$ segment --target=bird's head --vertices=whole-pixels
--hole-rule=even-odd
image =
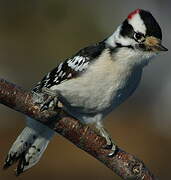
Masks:
[[[139,59],[148,59],[162,51],[167,51],[167,47],[166,49],[161,43],[162,43],[162,32],[160,26],[150,12],[141,9],[137,9],[129,14],[127,18],[124,21],[117,29],[113,34],[113,35],[109,37],[106,41],[109,46],[115,49],[122,50],[126,55],[129,51],[132,56],[138,56],[142,57]]]

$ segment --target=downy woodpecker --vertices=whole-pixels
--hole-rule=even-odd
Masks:
[[[116,147],[108,133],[104,128],[103,121],[107,115],[128,98],[136,89],[141,79],[143,69],[149,62],[152,57],[158,54],[162,51],[167,51],[167,49],[161,44],[162,38],[161,28],[150,12],[141,9],[137,9],[129,14],[128,16],[112,35],[97,43],[88,47],[82,49],[73,56],[67,59],[61,63],[44,77],[32,90],[32,92],[38,95],[42,93],[48,94],[50,98],[41,103],[43,110],[50,108],[54,108],[58,103],[58,99],[63,105],[64,110],[77,119],[86,124],[94,124],[100,135],[104,137],[107,143],[106,147],[111,149],[110,157],[115,153]],[[38,162],[52,137],[55,135],[55,132],[44,125],[33,119],[27,118],[27,125],[12,146],[7,156],[4,167],[6,168],[12,165],[14,162],[19,161],[17,169],[17,175],[28,169]]]

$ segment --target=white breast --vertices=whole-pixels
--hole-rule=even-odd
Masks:
[[[128,97],[127,93],[129,90],[124,89],[133,87],[127,87],[127,81],[132,73],[130,69],[120,64],[113,60],[109,52],[106,50],[100,58],[96,60],[94,64],[90,65],[89,69],[81,76],[77,78],[67,81],[52,88],[53,89],[60,91],[61,96],[64,103],[70,110],[76,111],[80,113],[87,113],[91,114],[91,113],[95,114],[101,112],[103,113],[114,108],[119,104],[125,99],[124,94]]]

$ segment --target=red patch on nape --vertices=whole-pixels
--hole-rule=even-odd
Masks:
[[[134,15],[138,14],[138,12],[139,14],[141,10],[140,9],[136,9],[136,10],[130,13],[127,18],[130,19],[132,19]]]

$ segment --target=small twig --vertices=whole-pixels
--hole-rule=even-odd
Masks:
[[[2,79],[0,79],[0,103],[1,103],[9,107],[26,115],[35,119],[48,126],[69,140],[77,146],[88,153],[93,156],[104,164],[123,179],[150,180],[156,180],[153,174],[148,170],[143,162],[134,156],[126,152],[119,148],[118,149],[116,155],[112,158],[107,156],[110,150],[103,149],[106,143],[105,139],[97,134],[89,127],[83,124],[70,116],[65,112],[61,110],[55,111],[47,111],[41,112],[39,106],[33,103],[32,94],[13,84]]]

